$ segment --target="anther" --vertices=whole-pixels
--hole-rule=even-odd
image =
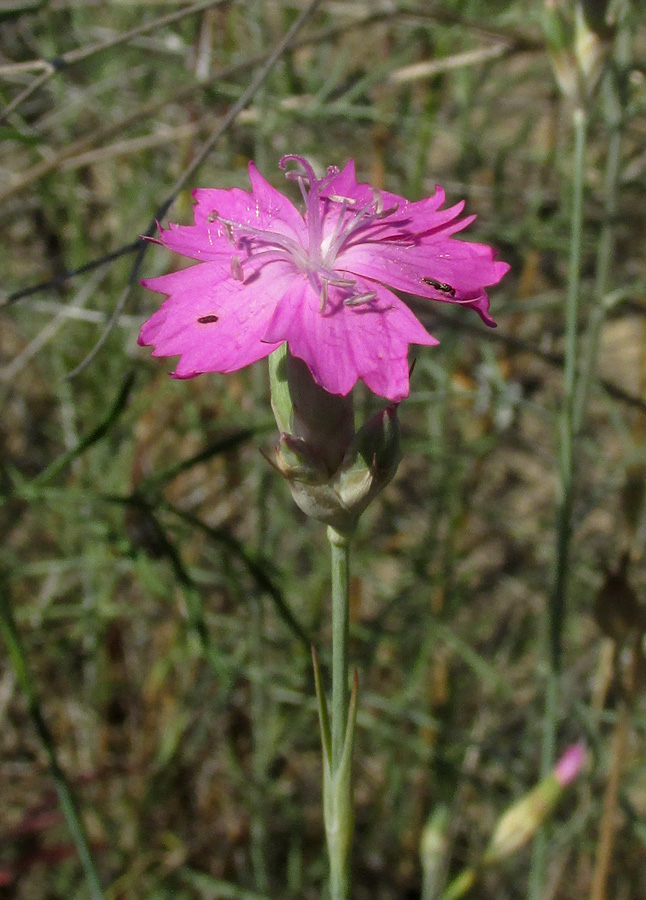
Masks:
[[[400,204],[396,203],[391,207],[378,211],[374,213],[375,218],[386,218],[398,211],[399,205]]]
[[[231,274],[234,280],[239,282],[243,282],[244,278],[242,266],[240,259],[237,255],[231,256],[230,264]]]
[[[341,287],[352,287],[356,284],[356,280],[330,275],[325,277],[326,283]]]
[[[227,238],[231,243],[235,243],[232,225],[238,223],[232,223],[228,220],[222,218],[218,211],[214,209],[209,214],[206,221],[210,224],[216,222],[223,226],[226,233]]]
[[[349,206],[353,206],[356,205],[357,201],[356,199],[334,194],[330,194],[327,198],[331,201],[339,203],[344,203]]]
[[[319,313],[323,313],[327,304],[328,298],[328,282],[324,278],[321,282],[321,303],[319,309]]]
[[[377,291],[370,291],[364,293],[351,296],[347,298],[343,301],[345,306],[351,308],[374,300],[377,296]]]

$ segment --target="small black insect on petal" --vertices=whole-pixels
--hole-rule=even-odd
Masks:
[[[423,277],[422,281],[426,284],[441,292],[446,293],[453,297],[456,295],[456,290],[450,284],[437,281],[429,277]]]
[[[197,318],[197,322],[201,324],[207,324],[216,323],[220,318],[216,315],[206,315]]]

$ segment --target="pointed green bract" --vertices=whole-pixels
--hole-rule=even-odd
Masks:
[[[330,893],[333,900],[348,900],[350,880],[349,869],[354,827],[353,787],[352,782],[352,761],[357,708],[358,677],[355,671],[348,712],[342,756],[336,770],[332,768],[331,746],[323,739],[324,750],[323,757],[323,795],[324,819],[330,866]],[[324,698],[319,700],[319,712],[326,707]],[[317,695],[323,696],[318,679],[317,684]],[[321,730],[323,735],[325,729],[322,723]]]
[[[322,743],[324,762],[324,766],[331,766],[331,736],[326,696],[323,689],[318,656],[314,647],[312,647],[312,653],[315,684]]]

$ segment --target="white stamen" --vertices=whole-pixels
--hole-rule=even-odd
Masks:
[[[351,296],[344,300],[344,306],[351,308],[374,300],[377,296],[377,291],[370,291],[364,293]]]

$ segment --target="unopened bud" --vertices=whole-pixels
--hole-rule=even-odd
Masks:
[[[281,436],[276,453],[276,467],[287,480],[294,499],[303,512],[343,533],[351,533],[360,515],[395,474],[401,457],[396,406],[392,405],[370,418],[355,435],[352,396],[343,397],[330,394],[316,384],[305,363],[291,356],[286,348],[279,348],[270,358],[272,405]]]
[[[593,92],[599,80],[603,65],[604,48],[598,30],[590,26],[590,16],[580,1],[574,4],[559,2],[555,0],[545,0],[542,21],[548,52],[559,87],[563,94],[575,103],[577,107],[583,108],[587,99]]]
[[[592,29],[581,5],[577,4],[575,15],[576,19],[575,29],[574,52],[578,67],[581,85],[584,92],[590,95],[596,86],[602,71],[604,54],[604,48],[598,32]]]
[[[318,457],[325,462],[330,474],[338,468],[355,433],[352,395],[340,396],[328,393],[315,382],[305,362],[291,355],[284,344],[269,357],[272,408],[280,431],[301,439],[316,450]]]
[[[391,405],[370,418],[361,428],[346,453],[337,477],[338,491],[345,506],[358,510],[358,514],[364,510],[371,501],[393,478],[401,460],[400,437],[396,405]]]
[[[422,898],[440,897],[443,888],[448,864],[450,811],[447,805],[440,805],[433,812],[429,818],[422,832],[420,844],[420,859],[423,875],[423,881]]]
[[[582,767],[585,757],[585,748],[583,744],[577,744],[567,750],[550,775],[505,812],[498,823],[482,861],[484,865],[491,865],[509,856],[529,841],[554,809],[566,786],[576,778]]]

